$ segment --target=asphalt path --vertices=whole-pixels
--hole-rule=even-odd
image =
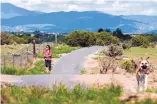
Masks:
[[[76,76],[80,76],[81,71],[83,68],[84,59],[87,55],[92,54],[98,51],[105,49],[107,47],[99,46],[91,46],[93,47],[88,47],[79,49],[71,52],[62,57],[55,63],[53,68],[50,74],[42,75],[32,75],[16,76],[13,81],[10,81],[8,82],[16,85],[19,86],[39,86],[51,88],[52,86],[53,85],[61,83],[65,84],[67,87],[71,88],[77,84],[78,84],[77,80],[75,80],[76,78]],[[7,78],[6,76],[5,80]],[[7,82],[7,81],[8,80],[4,81]]]

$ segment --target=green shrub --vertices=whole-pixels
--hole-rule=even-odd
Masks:
[[[141,45],[142,48],[148,48],[148,45],[146,44]]]
[[[24,75],[26,73],[26,69],[18,69],[14,67],[5,67],[1,69],[1,73],[3,74],[16,75]]]
[[[14,67],[5,67],[1,69],[1,73],[4,74],[15,75],[17,73],[17,69]]]
[[[155,48],[157,45],[156,43],[150,43],[150,46],[151,48]]]
[[[121,56],[123,53],[122,47],[119,46],[114,44],[111,44],[108,48],[107,53],[106,51],[106,55],[110,57],[114,57],[115,58],[117,56]]]
[[[50,89],[38,87],[21,87],[11,86],[4,88],[1,89],[1,96],[4,101],[5,104],[40,104],[91,104],[89,103],[98,104],[121,104],[118,98],[122,93],[122,89],[120,86],[116,85],[109,85],[103,88],[104,89],[90,88],[83,88],[83,86],[79,85],[77,85],[72,89],[71,90],[66,88],[63,84],[61,84],[52,90]]]
[[[10,67],[5,67],[1,69],[1,73],[3,74],[16,75],[20,75],[35,74],[44,74],[45,72],[45,67],[44,62],[42,59],[41,61],[38,61],[35,63],[35,67],[32,68],[28,70],[26,68],[22,68]]]
[[[147,99],[143,101],[137,101],[133,104],[157,104],[157,101],[152,101],[151,99]]]
[[[157,88],[153,87],[155,88],[147,89],[146,92],[157,93]]]
[[[86,74],[87,73],[86,69],[82,69],[81,72],[81,74]]]
[[[135,72],[135,67],[132,61],[128,60],[129,61],[124,61],[121,63],[121,67],[126,70],[126,71],[131,73]]]
[[[124,42],[122,45],[123,50],[124,49],[128,49],[131,48],[131,44],[127,42]]]
[[[141,46],[145,48],[146,46],[146,49],[149,45],[149,41],[146,37],[141,35],[138,35],[133,38],[132,39],[132,46]]]
[[[113,36],[109,33],[105,32],[101,32],[99,33],[95,32],[79,31],[74,31],[72,32],[68,35],[66,36],[66,40],[65,38],[67,44],[71,46],[78,46],[85,47],[93,45],[107,45],[112,44],[110,43],[117,44],[119,42],[117,38]]]

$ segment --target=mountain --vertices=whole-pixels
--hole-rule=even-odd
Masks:
[[[27,31],[33,31],[37,30],[49,32],[70,32],[74,30],[79,30],[96,31],[100,28],[104,28],[104,29],[108,28],[112,30],[113,32],[116,28],[120,28],[125,33],[145,33],[152,32],[152,31],[156,33],[157,27],[157,16],[134,15],[122,16],[124,15],[118,16],[95,11],[89,11],[79,12],[75,11],[67,12],[60,12],[44,13],[37,11],[31,11],[21,8],[20,8],[8,3],[2,3],[1,8],[2,6],[2,14],[1,25],[2,31],[22,31],[20,30]]]
[[[157,30],[153,30],[146,33],[150,34],[157,34]]]
[[[6,19],[18,16],[26,16],[42,14],[42,12],[36,11],[32,11],[21,8],[9,3],[1,3],[1,11],[2,17],[0,18],[5,19]]]
[[[44,14],[32,16],[21,16],[8,19],[2,19],[2,26],[8,26],[15,27],[17,26],[23,28],[27,27],[28,28],[32,27],[34,24],[34,29],[37,29],[35,25],[39,25],[37,26],[42,27],[42,31],[55,31],[68,32],[74,30],[85,30],[96,31],[100,28],[109,28],[113,30],[119,27],[122,27],[122,30],[125,32],[132,32],[136,30],[136,28],[132,26],[136,25],[138,22],[131,20],[125,19],[119,16],[116,16],[99,12],[93,11],[79,12],[74,11],[70,12],[55,12]],[[128,28],[124,27],[126,26],[130,27]]]
[[[147,31],[150,31],[151,33],[151,31],[155,33],[157,33],[155,30],[157,30],[157,16],[153,16],[141,15],[124,15],[126,16],[121,16],[122,18],[132,20],[138,21],[142,23],[147,24],[147,28],[145,29],[150,29]],[[141,25],[141,28],[146,27],[145,25]]]

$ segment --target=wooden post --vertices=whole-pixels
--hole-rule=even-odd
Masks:
[[[27,47],[27,54],[26,52],[27,56],[27,63],[28,61],[28,44]]]
[[[4,61],[3,65],[4,63],[4,69],[6,65],[6,58],[4,54]]]
[[[33,55],[36,55],[36,51],[35,44],[35,40],[33,40]]]
[[[13,58],[13,68],[14,66],[14,54],[12,54]]]
[[[20,66],[22,69],[22,61],[23,63],[22,58],[22,53],[20,56]]]

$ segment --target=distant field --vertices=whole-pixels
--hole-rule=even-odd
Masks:
[[[5,45],[0,45],[1,50],[0,54],[3,55],[9,53],[7,52],[15,53],[16,52],[21,53],[21,50],[26,52],[27,50],[27,44],[18,44],[16,45],[9,45],[3,46]],[[46,46],[44,45],[46,44],[36,44],[36,49],[39,49],[39,47],[41,52]],[[29,44],[28,50],[31,51],[33,50],[33,45],[31,44]]]
[[[0,54],[1,52],[1,55],[3,55],[7,53],[8,52],[12,52],[13,53],[17,51],[18,50],[23,49],[21,48],[25,47],[25,45],[19,44],[15,45],[9,45],[3,46],[5,45],[0,45],[1,50]]]
[[[124,55],[128,56],[128,57],[133,59],[137,59],[141,57],[144,57],[145,58],[149,56],[151,61],[153,61],[153,63],[157,63],[157,48],[144,48],[136,47],[132,47],[132,48],[128,50],[124,50]]]

